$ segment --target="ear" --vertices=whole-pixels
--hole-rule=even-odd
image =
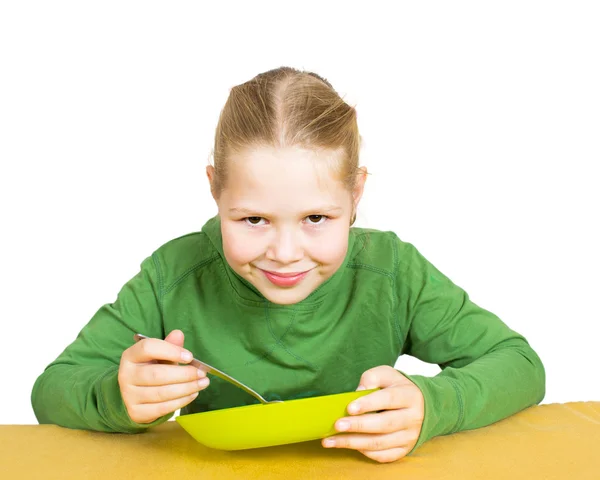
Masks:
[[[209,164],[206,168],[206,174],[210,185],[211,193],[213,197],[213,198],[216,202],[215,187],[215,170],[213,166]]]
[[[355,212],[364,192],[364,188],[368,173],[366,167],[360,167],[357,172],[357,178],[355,186],[352,192],[354,208]]]

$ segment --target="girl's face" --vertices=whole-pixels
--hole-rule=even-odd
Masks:
[[[304,299],[320,285],[334,274],[341,265],[347,252],[350,220],[362,194],[366,173],[363,169],[352,193],[344,185],[330,165],[337,165],[341,160],[341,152],[308,150],[297,147],[277,148],[264,146],[249,149],[229,157],[227,183],[216,200],[221,220],[224,255],[232,269],[252,284],[271,302],[279,304],[294,304]],[[209,181],[213,181],[214,169],[208,166]]]

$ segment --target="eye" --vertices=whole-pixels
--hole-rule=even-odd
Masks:
[[[247,217],[243,219],[247,224],[254,226],[260,225],[262,220],[265,220],[261,217],[257,217],[253,216],[254,217]]]
[[[327,217],[326,217],[323,215],[311,215],[307,217],[308,221],[308,223],[315,225],[317,225],[323,223]]]

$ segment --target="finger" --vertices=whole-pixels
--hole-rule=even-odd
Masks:
[[[360,452],[364,455],[378,462],[383,463],[387,463],[395,461],[407,455],[410,449],[405,447],[398,447],[385,450],[377,451],[370,451],[366,450]]]
[[[138,365],[136,368],[133,384],[137,386],[157,386],[191,382],[206,377],[206,373],[204,371],[191,366],[153,364]]]
[[[145,363],[157,360],[168,361],[178,363],[189,363],[193,357],[190,352],[181,347],[159,339],[152,338],[148,338],[142,340],[126,351],[128,361],[134,363]]]
[[[365,414],[352,417],[345,417],[337,421],[335,425],[336,430],[340,432],[377,433],[391,433],[408,427],[410,422],[408,420],[409,410],[404,409],[400,410],[389,410],[379,413]]]
[[[344,448],[365,451],[377,451],[401,447],[409,444],[413,439],[414,433],[408,430],[401,430],[396,432],[381,434],[340,434],[324,439],[322,443],[325,448]]]
[[[395,385],[411,384],[413,383],[397,370],[389,366],[385,365],[381,366],[375,367],[364,372],[360,380],[358,389],[371,389],[379,387],[384,388]]]
[[[132,408],[132,412],[130,414],[130,418],[137,423],[149,423],[163,416],[174,412],[186,406],[194,400],[198,395],[197,391],[196,393],[176,399],[161,403],[151,404],[140,404]]]
[[[191,395],[208,387],[211,381],[207,378],[185,383],[157,386],[135,387],[135,394],[138,401],[135,403],[142,404],[154,404],[168,402],[173,400]]]
[[[350,403],[347,408],[349,415],[355,415],[363,413],[404,408],[410,407],[414,404],[416,396],[415,387],[411,385],[405,385],[393,387],[385,388],[366,395]]]

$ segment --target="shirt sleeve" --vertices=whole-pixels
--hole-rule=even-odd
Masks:
[[[33,410],[40,424],[55,424],[70,428],[94,430],[108,432],[136,433],[166,421],[172,414],[164,416],[149,424],[141,424],[131,421],[122,398],[118,382],[118,371],[122,353],[134,343],[133,334],[140,333],[153,337],[164,338],[161,308],[161,280],[158,260],[154,254],[143,261],[139,272],[122,287],[114,303],[103,305],[79,333],[77,337],[44,371],[37,379],[33,387],[31,397]]]
[[[541,360],[523,336],[512,330],[494,314],[476,305],[464,290],[455,284],[421,255],[413,245],[398,241],[396,258],[397,270],[396,279],[400,308],[406,312],[406,323],[401,330],[408,333],[402,352],[426,362],[438,364],[443,371],[433,377],[405,375],[422,390],[425,402],[425,415],[419,439],[413,450],[433,437],[486,426],[542,401],[545,394],[545,371]]]

